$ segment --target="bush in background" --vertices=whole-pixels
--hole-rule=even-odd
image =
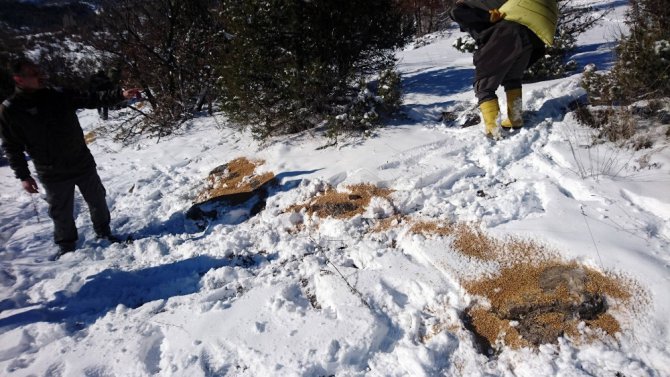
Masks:
[[[610,72],[597,72],[594,66],[587,66],[582,77],[582,85],[587,92],[589,104],[606,108],[604,110],[592,107],[585,107],[581,117],[585,124],[594,126],[590,119],[598,118],[596,114],[605,111],[613,115],[595,122],[595,127],[601,130],[601,137],[610,141],[631,140],[636,148],[648,148],[653,144],[651,140],[637,141],[633,140],[641,124],[670,124],[670,107],[667,102],[670,95],[670,11],[665,0],[639,0],[631,2],[626,21],[630,28],[629,34],[622,37],[616,50],[618,58]]]
[[[96,70],[98,58],[89,51],[84,51],[84,47],[76,42],[77,36],[87,30],[91,25],[95,16],[94,10],[91,5],[77,2],[48,4],[35,3],[16,0],[6,0],[2,2],[0,17],[0,101],[12,94],[14,90],[14,84],[10,74],[11,64],[15,59],[26,56],[40,64],[42,69],[50,76],[49,85],[80,88],[87,85],[88,75]]]
[[[474,53],[477,47],[476,42],[471,36],[467,35],[465,36],[459,37],[454,41],[453,46],[455,48],[459,51],[465,53]]]
[[[607,73],[598,73],[592,69],[585,71],[582,82],[589,95],[591,102],[598,104],[608,104],[629,103],[644,99],[650,99],[666,97],[670,96],[670,8],[665,0],[638,0],[632,2],[631,7],[627,15],[627,23],[630,28],[630,34],[622,38],[617,49],[617,60],[611,71]]]
[[[222,5],[222,20],[230,37],[226,53],[217,67],[222,94],[221,106],[231,119],[243,125],[250,125],[255,136],[260,139],[274,135],[292,133],[325,125],[336,133],[345,130],[365,130],[379,122],[379,112],[381,108],[373,98],[379,97],[379,93],[372,93],[371,86],[364,84],[382,72],[392,68],[395,64],[394,49],[406,43],[411,34],[404,26],[402,17],[393,0],[323,1],[282,0],[278,1],[252,0],[223,0]]]
[[[339,135],[352,132],[362,132],[366,133],[378,125],[382,121],[383,116],[393,115],[399,111],[402,101],[401,75],[394,69],[387,69],[380,74],[377,82],[360,82],[354,97],[348,99],[346,103],[339,106],[336,112],[339,113],[327,121],[328,128],[327,135],[335,144]]]
[[[418,37],[441,30],[446,29],[451,24],[451,20],[449,16],[449,12],[457,0],[397,0],[397,5],[405,21],[414,31],[415,36]]]
[[[87,41],[105,54],[108,64],[124,72],[129,79],[125,84],[142,88],[144,97],[150,105],[149,111],[133,107],[136,117],[124,123],[119,136],[127,140],[140,134],[159,138],[170,134],[186,121],[194,117],[204,98],[210,101],[216,96],[216,86],[212,66],[218,59],[227,42],[223,27],[219,24],[214,2],[210,0],[177,1],[171,0],[106,0],[103,4],[98,20],[99,31],[89,35]]]

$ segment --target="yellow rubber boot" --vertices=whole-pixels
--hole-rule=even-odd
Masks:
[[[485,132],[487,136],[490,136],[496,139],[500,138],[500,130],[498,126],[498,122],[500,111],[498,101],[497,99],[493,99],[484,102],[479,105],[479,108],[481,112],[485,127]]]
[[[502,122],[501,126],[507,128],[513,128],[515,129],[523,127],[523,119],[522,110],[523,106],[522,101],[522,88],[513,89],[506,92],[507,104],[507,118]]]

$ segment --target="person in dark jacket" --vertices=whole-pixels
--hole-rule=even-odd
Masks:
[[[94,108],[112,105],[136,95],[139,91],[135,88],[123,91],[119,88],[96,92],[45,87],[45,76],[37,64],[23,58],[13,65],[13,79],[15,83],[15,93],[0,105],[0,134],[2,145],[10,166],[26,191],[32,194],[38,192],[38,187],[30,172],[26,159],[25,152],[31,157],[37,174],[46,192],[46,197],[49,207],[49,214],[54,224],[54,241],[59,247],[58,257],[67,252],[74,251],[78,236],[74,220],[74,187],[78,187],[89,208],[91,219],[97,236],[112,241],[119,241],[111,234],[109,210],[105,199],[106,193],[96,170],[96,163],[85,142],[83,133],[75,110],[82,108]]]
[[[467,32],[475,39],[477,46],[473,59],[475,67],[475,77],[474,88],[484,123],[486,136],[500,138],[500,125],[504,129],[517,129],[523,127],[522,108],[522,80],[524,71],[544,54],[545,46],[553,43],[558,17],[558,10],[556,0],[459,0],[451,13],[451,17],[460,25],[462,30]],[[500,110],[495,92],[501,84],[505,89],[507,100],[507,119],[499,122]]]
[[[92,75],[89,81],[89,90],[93,92],[109,91],[114,89],[114,85],[112,81],[108,75],[102,70],[98,70],[94,75]],[[109,108],[108,104],[97,108],[97,112],[102,120],[107,120],[108,118]]]

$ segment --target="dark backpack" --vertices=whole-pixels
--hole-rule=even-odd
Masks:
[[[91,77],[89,83],[89,91],[105,91],[113,89],[114,85],[111,80],[104,71],[99,71]]]

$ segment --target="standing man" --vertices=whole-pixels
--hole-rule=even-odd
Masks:
[[[111,80],[103,70],[99,70],[89,79],[89,91],[94,92],[106,91],[113,90],[115,87]],[[108,118],[109,107],[107,105],[96,108],[101,120],[107,120]]]
[[[105,199],[106,193],[96,170],[96,164],[85,142],[83,133],[75,110],[82,108],[95,108],[112,105],[136,95],[139,91],[135,89],[123,91],[118,87],[110,90],[94,92],[85,92],[45,87],[45,76],[38,65],[26,59],[20,59],[13,64],[12,71],[16,92],[0,105],[0,134],[9,164],[26,192],[33,194],[38,192],[38,187],[29,170],[24,151],[29,154],[34,163],[37,174],[46,192],[46,197],[49,207],[49,214],[54,224],[54,240],[60,249],[56,257],[75,250],[78,236],[74,220],[74,189],[76,185],[88,205],[94,229],[98,237],[115,242],[119,240],[111,234],[109,210]]]
[[[500,111],[496,91],[500,84],[504,86],[507,99],[507,118],[500,125],[506,130],[517,129],[523,127],[522,107],[522,80],[524,71],[544,54],[544,45],[552,46],[558,19],[557,0],[459,0],[452,13],[452,18],[460,25],[462,30],[470,33],[476,41],[478,47],[474,54],[475,76],[474,88],[484,123],[486,136],[496,139],[501,136],[498,121]]]

